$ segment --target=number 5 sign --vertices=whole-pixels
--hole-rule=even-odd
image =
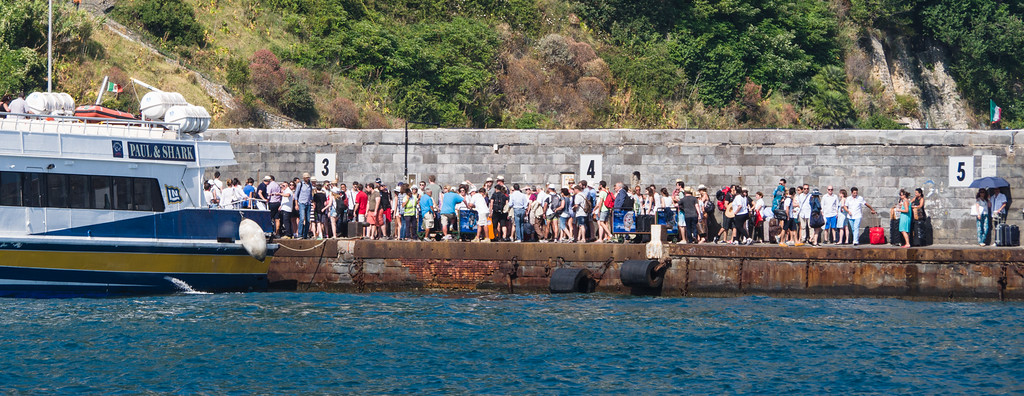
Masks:
[[[602,178],[602,155],[580,155],[580,161],[579,180],[586,180],[589,186],[597,188],[597,184]]]
[[[335,166],[336,154],[334,153],[315,153],[315,159],[313,176],[319,181],[329,181],[333,182],[336,176]]]
[[[967,157],[949,157],[949,187],[968,187],[974,180],[974,156],[969,156]]]

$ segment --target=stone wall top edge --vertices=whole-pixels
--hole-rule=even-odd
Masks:
[[[567,132],[640,132],[655,133],[659,132],[670,133],[674,132],[703,133],[769,132],[806,133],[869,133],[889,135],[894,134],[930,134],[953,133],[976,133],[997,136],[1007,136],[1024,130],[983,130],[979,129],[963,130],[932,129],[926,130],[875,130],[853,129],[719,129],[642,129],[621,128],[599,129],[490,129],[456,128],[429,128],[425,129],[409,129],[413,131],[422,132],[426,131],[435,132],[495,132],[532,133]],[[285,129],[236,128],[223,128],[215,129],[211,128],[207,132],[216,133],[241,132],[372,132],[389,132],[404,131],[404,128],[370,129],[321,128]]]
[[[456,136],[475,134],[477,139],[505,134],[501,139],[511,138],[510,134],[550,136],[558,140],[557,133],[567,134],[566,138],[583,133],[589,134],[596,133],[619,135],[630,139],[617,144],[655,144],[664,139],[680,143],[717,145],[724,143],[737,144],[752,143],[787,144],[819,135],[815,140],[819,144],[869,144],[882,141],[888,145],[1012,145],[1015,136],[1020,130],[828,130],[770,129],[707,130],[701,129],[583,129],[561,130],[471,129],[443,129],[410,129],[411,139],[419,140],[428,135],[452,134]],[[363,136],[384,133],[403,133],[404,129],[346,129],[342,128],[322,129],[211,129],[206,133],[212,138],[223,138],[217,135],[239,135],[254,134],[259,135],[278,134]],[[629,134],[641,134],[647,137],[636,140],[628,138]]]

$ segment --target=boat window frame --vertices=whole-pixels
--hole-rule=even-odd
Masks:
[[[0,195],[0,207],[61,208],[79,210],[105,210],[151,212],[164,212],[166,207],[158,178],[142,177],[53,173],[33,171],[0,171],[0,187],[5,188]],[[84,190],[80,195],[80,199],[72,198],[71,185],[72,177],[84,182]],[[120,197],[116,196],[115,183],[121,183],[124,190]],[[63,201],[53,198],[51,192],[57,192],[63,195]],[[37,186],[38,190],[31,194],[26,190],[31,185]],[[106,193],[106,199],[97,196],[98,188]],[[49,184],[59,181],[59,186]]]

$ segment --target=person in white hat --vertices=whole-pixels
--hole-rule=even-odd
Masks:
[[[483,188],[485,189],[486,198],[487,197],[491,197],[493,195],[494,191],[494,180],[490,177],[486,178]],[[489,202],[489,198],[488,199]]]

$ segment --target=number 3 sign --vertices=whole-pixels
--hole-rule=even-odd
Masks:
[[[315,153],[315,159],[313,176],[319,181],[329,181],[333,182],[336,177],[335,165],[336,153]]]
[[[974,180],[974,156],[969,156],[967,157],[949,157],[949,187],[968,187]]]

